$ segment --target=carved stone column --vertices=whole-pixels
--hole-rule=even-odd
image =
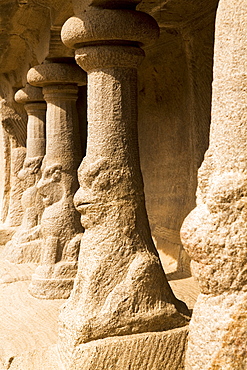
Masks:
[[[14,263],[35,262],[39,262],[40,258],[40,250],[41,246],[40,239],[40,220],[43,209],[40,196],[37,193],[37,183],[40,178],[41,173],[40,169],[45,152],[45,127],[46,105],[43,98],[42,89],[28,85],[23,89],[19,90],[15,95],[16,102],[24,104],[28,115],[27,131],[26,158],[22,169],[17,176],[22,180],[22,187],[24,191],[21,200],[23,212],[24,212],[21,226],[14,235],[11,241],[7,243],[6,247],[3,254],[4,258]]]
[[[73,203],[73,196],[78,187],[77,174],[77,168],[81,160],[81,147],[76,107],[77,93],[78,89],[77,84],[86,84],[85,74],[77,65],[64,63],[46,63],[31,69],[28,73],[28,80],[30,84],[43,87],[44,97],[47,103],[46,132],[46,154],[42,171],[42,177],[38,184],[39,192],[43,198],[45,209],[41,221],[41,228],[43,240],[41,263],[36,270],[31,282],[30,291],[34,296],[44,298],[67,298],[72,288],[77,268],[77,261],[81,236],[83,230],[80,223],[80,215],[75,209]]]
[[[246,51],[247,39],[247,14],[246,1],[220,0],[216,20],[212,114],[210,145],[199,173],[199,182],[197,196],[197,206],[184,222],[181,234],[184,245],[193,260],[193,274],[198,279],[201,291],[194,309],[190,329],[186,366],[187,370],[215,369],[231,369],[238,370],[247,368],[247,288],[246,284],[247,270],[247,152],[246,148],[247,136],[247,98],[246,94],[247,78],[247,55]]]
[[[7,216],[4,223],[4,228],[11,228],[16,229],[16,227],[20,226],[22,221],[23,216],[23,212],[21,204],[22,192],[23,194],[21,181],[18,176],[19,171],[22,169],[26,155],[26,148],[18,145],[18,144],[14,137],[10,136],[9,138],[10,150],[10,176],[9,187],[10,187],[8,203],[8,211]]]
[[[22,104],[25,104],[25,109],[28,115],[27,132],[27,144],[26,142],[27,153],[26,157],[29,158],[44,157],[45,153],[45,130],[46,108],[46,104],[44,100],[41,88],[37,88],[27,84],[25,88],[18,91],[15,95],[15,101]]]
[[[7,75],[0,74],[0,113],[1,137],[1,150],[3,157],[3,165],[1,176],[1,207],[1,218],[0,233],[1,243],[4,244],[11,239],[17,227],[21,225],[23,214],[22,205],[21,207],[22,190],[21,181],[18,177],[18,174],[22,167],[26,154],[25,141],[26,143],[26,134],[27,116],[23,106],[18,104],[14,100],[14,93],[13,88]]]
[[[78,170],[80,187],[74,198],[75,205],[81,214],[81,221],[85,231],[81,244],[78,272],[73,291],[60,316],[60,341],[59,346],[62,357],[68,369],[77,369],[83,366],[88,369],[110,368],[119,370],[129,368],[129,360],[133,363],[131,369],[141,369],[144,363],[150,363],[157,354],[159,345],[166,346],[166,330],[185,325],[186,321],[179,311],[187,312],[184,304],[175,298],[168,284],[156,250],[152,241],[145,207],[142,176],[140,170],[137,135],[137,69],[145,54],[139,46],[154,41],[158,36],[158,27],[155,21],[148,15],[134,10],[137,1],[124,1],[125,6],[129,9],[117,9],[121,2],[113,1],[109,10],[107,1],[97,2],[89,0],[87,8],[84,2],[77,1],[75,5],[76,17],[70,18],[62,28],[62,39],[67,46],[76,48],[76,61],[88,74],[88,132],[87,153]],[[184,341],[184,330],[179,339],[183,349]],[[138,359],[135,365],[133,361],[136,355]],[[167,359],[162,359],[162,367]],[[124,353],[127,346],[129,353]]]

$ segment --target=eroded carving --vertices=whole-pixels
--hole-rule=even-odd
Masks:
[[[101,9],[91,7],[66,22],[61,32],[65,44],[76,47],[76,61],[88,74],[88,132],[87,153],[80,166],[78,172],[80,187],[74,198],[75,205],[81,214],[81,222],[85,230],[81,243],[77,278],[71,296],[61,312],[60,317],[59,350],[66,367],[73,369],[73,359],[78,350],[84,352],[84,344],[90,342],[93,349],[99,339],[114,337],[115,342],[120,336],[155,331],[163,331],[186,324],[186,319],[180,312],[188,313],[186,305],[176,299],[167,281],[152,240],[145,207],[142,176],[140,170],[137,134],[137,69],[144,56],[144,51],[132,43],[124,45],[114,43],[116,39],[132,40],[132,36],[137,40],[144,43],[157,37],[158,31],[155,21],[146,14],[133,11]],[[128,19],[136,20],[135,34],[130,37],[130,28],[125,32]],[[112,28],[112,19],[119,19],[115,34]],[[113,32],[108,33],[106,25],[108,21]],[[99,40],[96,47],[92,41]],[[87,362],[88,370],[93,367]],[[142,31],[145,23],[145,36]],[[108,40],[105,45],[101,40]]]
[[[40,258],[41,241],[40,238],[40,221],[43,210],[43,207],[41,202],[41,198],[37,191],[37,182],[40,177],[40,169],[43,157],[38,157],[34,158],[26,158],[23,167],[18,174],[18,178],[21,180],[23,189],[25,189],[22,195],[21,202],[23,213],[23,217],[21,225],[13,236],[13,238],[7,244],[3,252],[3,258],[15,263],[32,262],[39,262]]]
[[[39,193],[43,199],[43,203],[45,207],[41,223],[43,244],[42,251],[41,264],[37,269],[33,278],[46,279],[50,281],[54,279],[57,284],[56,279],[62,279],[63,275],[67,277],[64,282],[61,280],[60,284],[68,284],[65,289],[72,289],[74,279],[77,269],[77,262],[79,251],[80,242],[82,234],[78,232],[80,226],[78,218],[72,202],[72,196],[68,186],[67,175],[62,169],[62,165],[57,164],[45,167],[41,178],[37,185]],[[57,296],[59,294],[60,285],[57,288]],[[37,288],[30,287],[31,291]]]
[[[75,64],[57,63],[46,63],[30,70],[28,76],[30,83],[37,86],[43,86],[44,97],[47,103],[46,140],[46,154],[42,171],[42,176],[37,186],[39,194],[42,196],[45,209],[41,219],[42,247],[41,261],[32,278],[30,292],[37,297],[48,298],[67,298],[72,288],[77,270],[77,262],[81,237],[83,229],[80,223],[80,216],[73,205],[73,197],[78,187],[76,171],[81,157],[81,147],[76,106],[78,83],[85,84],[85,75]]]

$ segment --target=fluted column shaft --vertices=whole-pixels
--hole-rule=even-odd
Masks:
[[[247,127],[246,123],[247,113],[246,77],[247,73],[246,53],[247,37],[247,15],[246,0],[235,1],[227,0],[220,0],[216,20],[212,109],[212,119],[210,137],[210,145],[198,175],[197,206],[186,219],[183,225],[181,233],[183,243],[192,259],[193,274],[198,279],[201,291],[194,309],[190,329],[188,349],[186,361],[186,369],[190,370],[209,369],[242,369],[247,368],[246,352],[247,344],[247,319],[246,315],[247,299],[246,287],[247,239],[246,221],[247,217],[247,152],[246,148],[247,134]]]

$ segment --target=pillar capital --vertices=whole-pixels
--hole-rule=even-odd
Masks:
[[[38,87],[42,87],[59,84],[62,85],[70,84],[81,85],[86,85],[86,74],[78,66],[74,64],[60,63],[44,63],[44,64],[36,66],[30,69],[27,75],[28,82],[32,85]]]
[[[99,45],[106,42],[112,45],[123,45],[126,43],[130,45],[140,46],[147,45],[155,41],[159,35],[159,29],[157,23],[152,17],[145,13],[137,11],[125,9],[103,9],[93,8],[88,10],[77,17],[72,17],[67,20],[62,28],[62,40],[67,47],[77,49],[86,45]]]
[[[159,37],[159,28],[155,20],[147,14],[139,11],[134,10],[138,2],[134,1],[117,2],[99,1],[85,1],[81,3],[74,1],[74,8],[76,16],[69,18],[62,27],[61,36],[63,42],[69,48],[76,49],[76,61],[82,68],[88,72],[99,69],[116,67],[123,68],[137,68],[142,60],[145,54],[141,47],[152,43]]]
[[[37,102],[44,102],[44,98],[42,93],[42,89],[37,87],[32,86],[29,84],[28,83],[25,87],[17,91],[14,97],[14,98],[17,103],[24,104],[32,103]]]

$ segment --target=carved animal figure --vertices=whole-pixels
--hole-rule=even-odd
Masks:
[[[40,235],[40,220],[43,210],[41,199],[37,191],[37,182],[40,176],[40,169],[43,157],[36,157],[32,158],[26,158],[24,162],[23,168],[19,171],[18,176],[22,183],[23,194],[22,195],[21,202],[23,213],[23,217],[21,225],[7,244],[3,252],[2,257],[14,263],[39,262],[40,260],[40,250],[41,246]]]
[[[80,223],[80,215],[75,209],[73,203],[73,195],[74,193],[72,189],[74,182],[72,174],[65,171],[60,163],[55,163],[51,165],[46,165],[42,172],[42,176],[37,185],[38,191],[42,197],[45,208],[41,220],[41,231],[43,243],[42,249],[41,262],[32,278],[32,281],[29,290],[35,296],[41,298],[66,298],[70,295],[77,269],[77,263],[83,229]]]

